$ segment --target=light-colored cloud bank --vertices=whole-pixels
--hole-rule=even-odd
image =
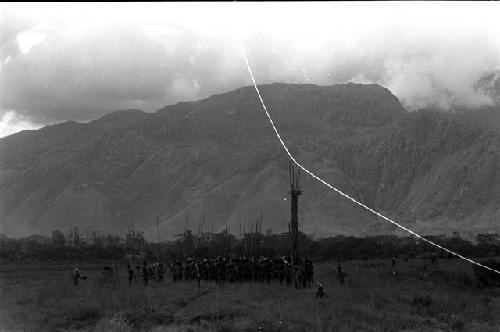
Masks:
[[[1,137],[20,129],[66,120],[90,120],[115,109],[134,108],[153,111],[165,105],[184,100],[194,100],[249,84],[249,78],[243,62],[240,41],[244,43],[257,79],[260,83],[277,82],[329,84],[350,82],[378,83],[388,88],[410,109],[436,107],[446,110],[461,106],[475,108],[493,104],[491,91],[484,87],[491,83],[477,84],[488,75],[495,75],[500,68],[500,4],[492,2],[473,3],[449,2],[388,2],[362,3],[335,2],[329,3],[168,3],[60,4],[8,4],[0,7],[0,108],[2,123]]]
[[[0,117],[0,137],[4,137],[15,133],[24,130],[32,130],[40,128],[42,125],[33,123],[21,116],[17,113],[13,111],[5,111]]]

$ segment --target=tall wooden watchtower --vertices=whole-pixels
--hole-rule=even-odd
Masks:
[[[290,160],[289,169],[290,184],[291,204],[291,221],[289,225],[289,228],[292,245],[291,252],[291,260],[294,265],[298,263],[299,257],[299,241],[298,218],[298,196],[302,194],[302,190],[300,190],[300,169],[296,166]]]

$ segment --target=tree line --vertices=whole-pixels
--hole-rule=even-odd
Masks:
[[[4,235],[0,236],[0,260],[5,261],[44,260],[105,260],[109,259],[128,260],[163,260],[170,261],[177,258],[229,256],[270,256],[277,257],[290,255],[291,240],[289,233],[274,234],[270,232],[262,233],[260,227],[256,225],[254,231],[242,234],[238,237],[228,231],[202,233],[194,234],[193,230],[187,230],[168,241],[154,242],[146,240],[144,233],[131,227],[121,235],[104,234],[96,230],[84,236],[76,227],[66,233],[55,229],[49,237],[36,235],[20,239],[9,238]],[[299,237],[300,255],[309,257],[317,261],[326,260],[336,260],[343,261],[357,259],[363,260],[393,257],[405,257],[410,258],[427,257],[432,254],[440,258],[452,258],[452,255],[435,248],[429,244],[413,237],[399,237],[391,235],[385,235],[368,237],[338,236],[314,240],[312,236],[300,232]],[[429,240],[466,256],[480,258],[500,255],[500,237],[496,234],[478,234],[474,240],[463,239],[457,232],[450,236],[427,236]]]

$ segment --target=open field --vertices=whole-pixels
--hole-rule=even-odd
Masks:
[[[184,282],[172,283],[168,278],[161,284],[153,282],[146,289],[139,278],[131,288],[127,285],[125,265],[120,264],[120,279],[117,285],[99,283],[99,275],[104,263],[30,263],[0,265],[0,331],[72,331],[76,330],[97,331],[230,331],[237,330],[256,331],[351,331],[355,330],[382,331],[500,331],[500,290],[477,288],[470,265],[456,259],[440,260],[438,266],[431,266],[428,261],[414,259],[397,263],[400,276],[395,279],[390,275],[390,260],[376,260],[345,262],[343,266],[348,275],[347,285],[335,284],[336,262],[315,264],[315,279],[323,283],[328,298],[315,299],[316,288],[299,290],[274,283],[270,285],[253,283],[230,284],[220,287],[213,283],[202,283],[199,291],[195,283]],[[77,288],[73,287],[69,275],[76,264],[87,278]],[[429,280],[421,280],[425,262],[429,268]]]

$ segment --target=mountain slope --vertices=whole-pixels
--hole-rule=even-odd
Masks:
[[[82,230],[96,229],[115,233],[124,231],[132,223],[138,228],[156,233],[157,219],[164,237],[171,237],[186,227],[196,228],[201,214],[206,214],[205,230],[221,230],[228,223],[235,234],[242,223],[263,213],[265,230],[282,231],[289,219],[288,184],[288,162],[262,110],[253,88],[245,87],[199,101],[168,106],[152,114],[134,110],[118,111],[86,124],[70,122],[12,135],[0,140],[0,231],[15,236],[37,233],[46,234],[57,228],[65,230],[77,225]],[[496,134],[457,122],[449,117],[433,112],[408,113],[388,90],[377,85],[338,85],[330,86],[279,84],[261,85],[261,91],[276,124],[291,150],[304,165],[348,193],[369,205],[427,232],[460,229],[480,231],[496,229],[497,203],[500,188],[494,183],[498,173],[498,138]],[[318,229],[318,235],[388,233],[391,227],[307,177],[303,176],[304,195],[300,199],[300,219],[306,233]]]

